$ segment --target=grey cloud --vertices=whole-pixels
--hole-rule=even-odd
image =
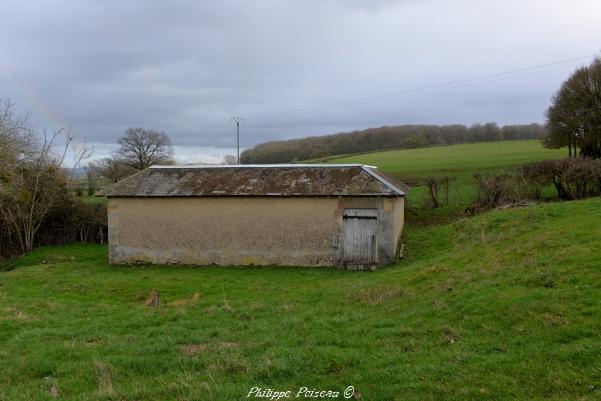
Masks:
[[[22,110],[30,110],[38,128],[50,128],[54,125],[72,126],[75,133],[89,142],[112,144],[127,126],[153,127],[167,131],[177,146],[221,148],[233,148],[231,115],[256,116],[434,84],[596,53],[601,27],[596,20],[601,8],[596,0],[554,1],[427,1],[361,0],[291,1],[266,0],[240,1],[79,0],[5,0],[0,2],[0,97],[12,97]],[[541,121],[551,95],[577,62],[553,70],[496,81],[305,112],[279,114],[263,118],[249,118],[243,129],[244,147],[264,141],[402,123],[466,123],[496,121],[502,124]]]

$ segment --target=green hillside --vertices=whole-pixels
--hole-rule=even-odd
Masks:
[[[327,159],[328,163],[361,163],[375,165],[381,169],[396,175],[409,182],[414,182],[430,175],[448,175],[462,178],[471,176],[472,172],[492,169],[522,163],[541,160],[562,158],[567,156],[565,149],[550,150],[543,147],[540,141],[532,140],[523,140],[519,141],[510,141],[488,142],[466,144],[379,152],[354,155],[341,158]]]
[[[514,167],[519,164],[548,159],[556,159],[566,157],[565,149],[550,150],[543,147],[540,141],[532,140],[487,142],[379,152],[353,155],[342,158],[320,160],[330,163],[360,163],[374,165],[386,172],[395,175],[412,187],[408,195],[406,219],[409,226],[441,224],[463,216],[465,209],[474,201],[476,192],[473,177],[474,173],[495,173],[502,169]],[[428,176],[439,178],[449,177],[449,185],[438,188],[442,207],[435,209],[429,209],[429,199],[425,183]]]
[[[601,199],[594,199],[491,212],[443,226],[409,231],[405,239],[406,258],[392,267],[368,273],[306,268],[268,268],[108,267],[105,246],[72,246],[41,249],[0,267],[12,270],[0,273],[0,400],[50,400],[52,391],[61,400],[243,400],[253,386],[296,391],[301,387],[341,391],[352,384],[365,400],[600,400],[601,396]],[[157,289],[162,301],[155,309],[143,305],[150,290]]]

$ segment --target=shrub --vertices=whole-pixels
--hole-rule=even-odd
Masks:
[[[550,160],[527,164],[520,166],[517,170],[521,176],[531,187],[536,186],[553,185],[560,200],[568,200],[581,199],[590,196],[597,196],[601,195],[601,160],[597,159],[577,158],[568,158],[570,159]]]
[[[474,202],[466,211],[473,213],[480,209],[489,209],[505,204],[542,199],[542,189],[550,185],[555,189],[558,200],[572,200],[601,195],[601,160],[597,159],[577,158],[570,158],[557,160],[549,160],[525,164],[513,169],[505,171],[499,174],[475,174],[476,198]]]
[[[84,203],[78,199],[70,199],[63,204],[62,207],[54,209],[45,219],[38,234],[36,246],[49,245],[68,244],[77,242],[88,243],[105,243],[107,238],[106,206],[102,204],[88,204]]]
[[[503,203],[513,202],[519,200],[514,174],[510,171],[497,174],[484,174],[476,173],[474,176],[476,187],[476,198],[475,203],[482,208],[493,208],[498,206]]]
[[[426,180],[426,185],[428,189],[428,196],[425,200],[429,208],[437,208],[441,205],[440,194],[441,189],[444,198],[443,198],[447,206],[449,203],[449,187],[450,177],[446,176],[437,178],[430,175]]]
[[[107,238],[106,206],[102,204],[85,204],[80,199],[65,195],[59,204],[49,210],[40,225],[35,238],[34,246],[71,244],[76,242],[91,243],[105,243]],[[18,255],[23,252],[19,244],[18,239],[13,229],[0,218],[0,260],[4,257],[10,257]]]

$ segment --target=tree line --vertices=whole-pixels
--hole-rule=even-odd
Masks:
[[[547,133],[546,127],[537,123],[522,125],[506,125],[501,127],[494,123],[469,125],[409,125],[389,126],[323,136],[309,137],[298,139],[268,142],[257,145],[253,148],[243,151],[241,155],[241,162],[245,164],[256,163],[285,163],[326,157],[330,156],[393,149],[415,148],[430,146],[491,141],[531,139],[542,139],[546,137]]]

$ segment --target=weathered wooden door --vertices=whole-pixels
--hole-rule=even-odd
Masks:
[[[343,263],[353,265],[371,265],[377,263],[377,209],[345,209],[343,217],[344,228],[343,243]]]

